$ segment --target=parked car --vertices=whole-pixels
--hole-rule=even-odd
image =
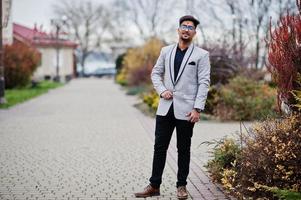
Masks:
[[[97,68],[97,69],[91,72],[90,75],[93,76],[99,77],[108,76],[115,76],[116,72],[116,68]]]

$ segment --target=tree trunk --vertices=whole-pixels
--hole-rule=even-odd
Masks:
[[[255,60],[255,69],[258,69],[259,61],[260,46],[260,44],[259,31],[257,31],[256,36],[256,45]]]
[[[82,71],[82,75],[85,75],[85,61],[88,55],[88,53],[87,52],[83,52],[81,61]]]

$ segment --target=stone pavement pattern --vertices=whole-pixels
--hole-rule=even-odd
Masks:
[[[151,170],[153,147],[152,135],[154,120],[143,115],[132,106],[136,99],[125,96],[123,91],[109,79],[79,79],[72,81],[65,86],[7,110],[0,110],[0,199],[115,199],[134,199],[133,193],[146,186]],[[202,141],[213,138],[218,138],[237,129],[237,124],[226,124],[219,126],[213,122],[208,123],[203,122],[196,125],[192,149],[193,153],[191,166],[192,170],[189,177],[189,189],[193,190],[190,199],[228,199],[216,186],[211,183],[201,167],[208,158],[206,152],[208,147],[198,147]],[[176,170],[176,152],[174,143],[168,157],[168,163],[165,168],[161,190],[162,195],[158,198],[147,198],[150,199],[176,199],[175,192]]]

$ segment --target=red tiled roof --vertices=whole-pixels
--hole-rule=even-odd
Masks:
[[[56,40],[55,36],[45,33],[47,32],[38,31],[36,27],[33,29],[23,26],[19,24],[13,23],[13,34],[17,39],[21,39],[23,41],[31,44],[37,46],[48,46],[55,47],[58,45],[61,47],[69,47],[76,48],[77,44],[69,40],[62,39]]]

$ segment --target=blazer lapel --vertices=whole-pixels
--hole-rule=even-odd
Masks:
[[[176,51],[177,44],[175,44],[170,53],[169,62],[169,67],[170,77],[173,85],[175,85],[174,78],[174,63]]]
[[[187,52],[186,52],[180,67],[179,72],[177,76],[177,78],[174,84],[175,85],[177,83],[181,76],[184,70],[191,55],[194,49],[194,44],[191,44],[187,50]],[[172,65],[173,67],[174,69],[174,65]]]

